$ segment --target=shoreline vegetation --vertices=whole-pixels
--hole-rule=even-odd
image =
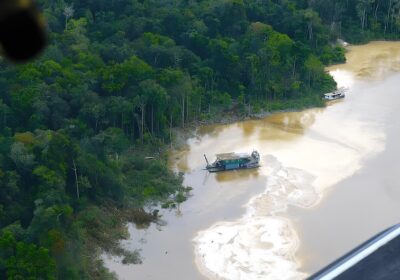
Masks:
[[[191,125],[233,120],[284,110],[295,110],[323,105],[322,94],[333,90],[337,85],[324,69],[327,64],[345,62],[345,49],[336,43],[338,38],[359,42],[377,37],[399,38],[398,14],[392,1],[360,1],[356,3],[329,0],[310,2],[300,0],[259,2],[254,0],[186,1],[57,1],[39,0],[40,5],[48,24],[49,46],[38,59],[28,64],[13,66],[0,57],[0,278],[85,279],[113,279],[113,275],[99,264],[98,253],[103,250],[124,256],[126,262],[138,262],[138,254],[118,249],[118,240],[127,236],[124,225],[128,220],[142,225],[157,221],[158,213],[143,211],[156,204],[171,207],[185,200],[191,188],[182,187],[182,175],[170,171],[167,162],[167,150],[172,141],[173,129],[190,129]]]

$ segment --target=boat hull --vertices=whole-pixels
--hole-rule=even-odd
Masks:
[[[333,98],[329,98],[325,97],[324,99],[329,101],[334,100],[336,100],[341,99],[345,97],[344,95],[341,96]]]
[[[241,166],[234,168],[227,168],[223,166],[217,167],[211,166],[205,168],[211,173],[227,171],[237,170],[246,169],[252,169],[260,167],[260,165],[258,164],[255,164],[246,166]]]

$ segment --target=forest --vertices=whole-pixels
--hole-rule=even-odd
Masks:
[[[49,44],[42,55],[28,64],[14,65],[0,57],[0,279],[113,279],[113,275],[103,268],[98,256],[102,250],[125,256],[126,261],[135,262],[135,256],[113,245],[127,234],[122,228],[126,221],[147,224],[157,219],[157,211],[148,214],[143,208],[172,207],[184,201],[190,189],[182,186],[182,176],[169,170],[167,162],[168,145],[174,140],[173,131],[207,120],[216,121],[228,113],[242,117],[262,111],[293,110],[314,106],[323,106],[322,94],[334,89],[337,85],[324,69],[326,65],[344,62],[345,49],[336,43],[338,39],[358,43],[374,39],[398,39],[400,28],[400,0],[111,0],[37,0],[47,23]]]

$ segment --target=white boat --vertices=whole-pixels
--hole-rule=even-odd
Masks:
[[[334,100],[342,98],[346,97],[345,96],[345,94],[348,89],[344,87],[342,87],[333,92],[324,94],[324,98],[327,100]]]

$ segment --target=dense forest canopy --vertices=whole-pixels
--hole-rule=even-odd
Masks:
[[[357,42],[376,38],[387,39],[398,38],[400,26],[400,0],[198,0],[89,0],[85,1],[39,0],[39,4],[47,20],[50,43],[46,51],[32,63],[14,66],[0,57],[0,279],[103,279],[111,277],[96,261],[97,248],[107,249],[106,244],[122,236],[111,232],[122,222],[115,209],[139,209],[150,203],[161,201],[167,206],[185,200],[185,190],[181,188],[182,178],[168,170],[164,145],[172,140],[172,127],[183,127],[228,111],[243,115],[261,110],[296,109],[308,106],[322,106],[321,94],[335,88],[335,82],[324,70],[325,65],[344,61],[344,49],[336,44],[337,38]],[[145,160],[150,155],[155,159]]]

